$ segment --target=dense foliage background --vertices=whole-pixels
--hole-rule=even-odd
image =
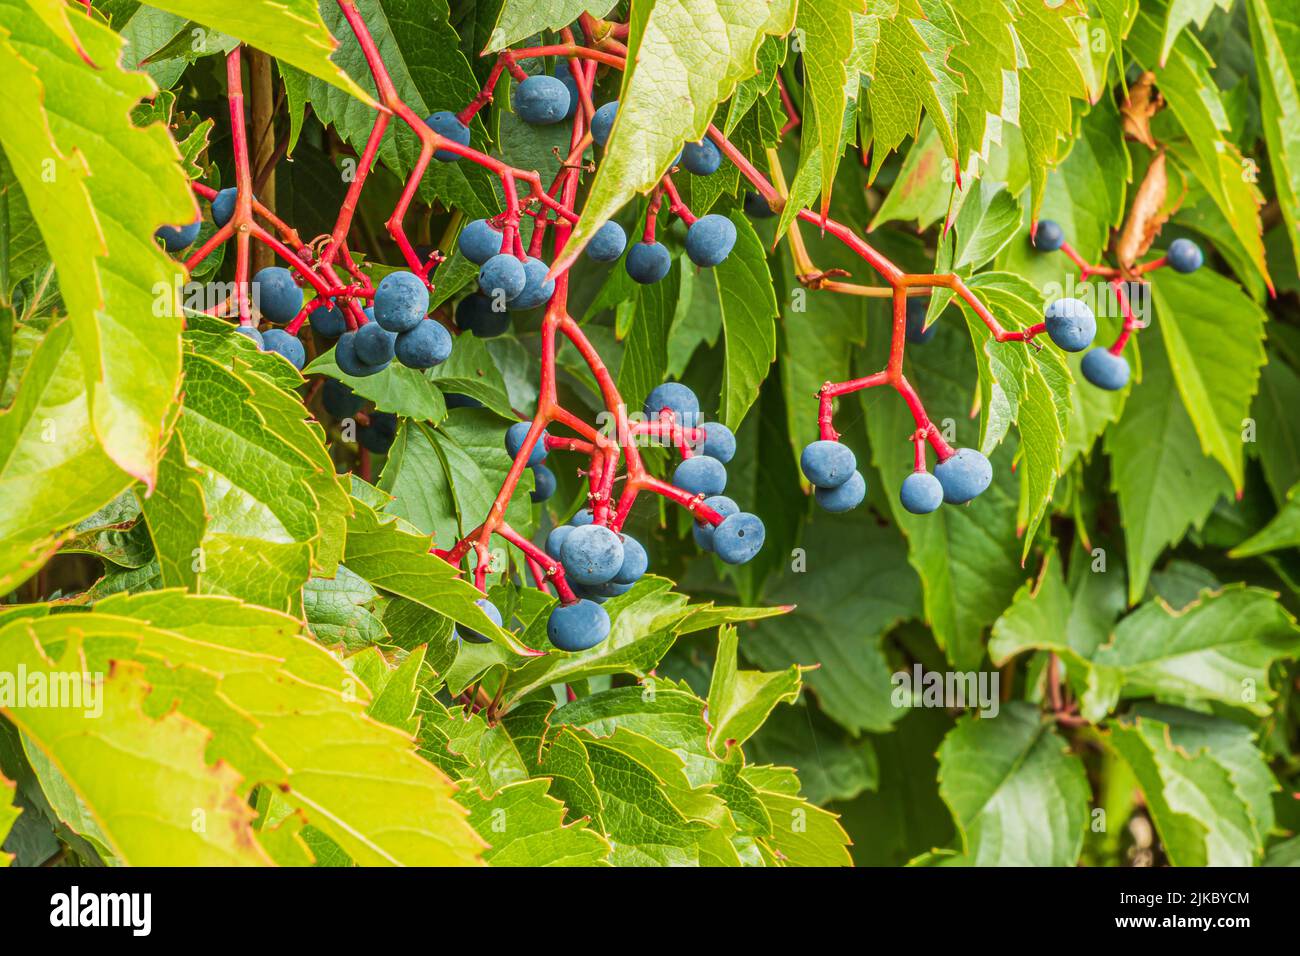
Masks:
[[[373,83],[335,0],[160,1],[0,1],[0,558],[0,856],[34,864],[845,864],[1236,865],[1300,863],[1297,687],[1300,487],[1300,12],[1290,0],[656,0],[357,0],[401,97],[422,115],[472,101],[503,48],[534,45],[584,14],[630,25],[634,67],[599,74],[597,102],[620,97],[620,126],[583,186],[582,238],[611,215],[634,233],[661,168],[711,121],[791,199],[780,216],[744,216],[745,181],[736,166],[676,180],[692,210],[730,215],[742,235],[728,269],[698,270],[684,257],[680,222],[659,230],[675,261],[663,283],[638,287],[621,267],[577,261],[568,302],[631,405],[664,379],[682,379],[740,439],[728,492],[765,519],[767,544],[754,563],[730,569],[693,546],[689,516],[643,501],[628,526],[651,550],[651,575],[608,605],[615,632],[590,652],[542,654],[550,596],[520,585],[520,553],[503,541],[490,592],[507,619],[484,646],[456,641],[452,624],[484,626],[472,586],[432,553],[480,523],[510,465],[501,437],[538,400],[538,313],[523,313],[502,337],[458,336],[452,360],[425,374],[397,367],[350,385],[402,423],[388,455],[369,456],[321,405],[321,376],[340,376],[327,343],[308,333],[305,377],[207,315],[153,231],[195,216],[188,179],[219,189],[234,182],[225,54],[244,42],[256,194],[306,239],[330,232],[374,120]],[[843,396],[834,419],[868,479],[867,504],[844,516],[818,512],[798,471],[798,451],[817,436],[817,389],[882,367],[889,348],[888,299],[837,292],[817,274],[842,269],[855,284],[882,285],[861,258],[793,215],[802,206],[828,212],[909,272],[960,274],[1009,329],[1026,327],[1079,278],[1069,259],[1031,247],[1031,223],[1054,219],[1083,260],[1128,269],[1189,236],[1208,254],[1199,272],[1151,271],[1129,388],[1105,393],[1081,380],[1076,355],[994,341],[972,312],[943,292],[931,297],[934,339],[906,350],[906,371],[948,439],[991,456],[994,485],[972,504],[915,517],[898,504],[898,484],[912,467],[911,416],[890,388]],[[449,311],[473,281],[476,267],[451,250],[463,223],[501,210],[500,182],[478,165],[434,163],[404,224],[415,243],[450,254],[434,274],[434,306]],[[348,242],[373,278],[401,264],[385,225],[416,154],[416,138],[396,123],[384,139]],[[474,144],[551,182],[569,140],[563,127],[528,127],[511,112],[508,73],[472,124]],[[996,707],[898,693],[893,673],[995,676]],[[513,499],[510,524],[535,538],[582,505],[583,477],[559,467],[560,491],[544,506]],[[96,714],[16,695],[31,675],[101,694]],[[580,355],[559,352],[563,399],[592,418],[602,407]],[[232,255],[218,248],[187,280],[229,282]],[[1099,307],[1099,343],[1113,341],[1120,319]],[[469,395],[485,407],[448,409],[445,394]]]

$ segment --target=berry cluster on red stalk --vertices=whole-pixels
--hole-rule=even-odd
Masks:
[[[540,260],[548,238],[558,260],[580,215],[574,208],[585,151],[609,138],[618,103],[596,106],[591,99],[598,68],[625,68],[627,26],[582,15],[578,38],[570,27],[560,31],[560,43],[501,52],[480,92],[460,112],[420,117],[400,98],[354,0],[337,0],[373,77],[380,108],[331,234],[307,243],[252,195],[238,47],[228,55],[227,67],[236,185],[220,192],[198,183],[194,191],[211,202],[219,229],[184,263],[191,270],[223,242],[236,239],[235,302],[241,333],[260,339],[250,306],[249,242],[262,242],[288,264],[253,276],[262,318],[281,328],[267,330],[264,345],[302,368],[297,335],[308,318],[318,333],[338,338],[335,361],[349,376],[375,374],[392,360],[427,368],[450,355],[452,338],[442,316],[426,317],[429,289],[443,253],[417,254],[402,225],[429,162],[469,161],[492,171],[502,182],[504,210],[461,231],[460,249],[481,266],[479,291],[460,304],[454,333],[499,334],[481,324],[513,300],[543,306],[539,395],[535,416],[506,433],[512,466],[483,522],[453,545],[433,552],[471,575],[476,588],[486,592],[491,536],[496,533],[522,551],[535,586],[559,595],[547,632],[555,648],[576,652],[605,640],[610,624],[601,602],[628,589],[646,569],[646,550],[621,531],[640,493],[660,494],[693,514],[697,543],[731,564],[750,560],[763,544],[763,523],[722,494],[735,438],[723,425],[701,421],[696,397],[677,382],[658,386],[644,403],[645,420],[633,420],[600,355],[568,311],[568,268],[551,277]],[[902,370],[904,345],[909,339],[909,295],[935,286],[950,289],[983,319],[997,341],[1029,341],[1044,330],[1062,347],[1080,349],[1077,315],[1063,325],[1049,311],[1044,322],[1023,330],[1005,330],[957,275],[906,274],[846,226],[804,208],[796,216],[843,242],[886,280],[893,303],[893,332],[887,368],[866,378],[824,385],[819,394],[819,440],[804,451],[803,466],[823,506],[839,512],[860,502],[866,485],[831,423],[835,397],[886,383],[899,392],[915,418],[916,472],[904,482],[903,502],[916,511],[935,510],[941,501],[967,502],[986,487],[991,475],[983,455],[945,443]],[[421,149],[386,227],[409,269],[374,285],[349,253],[346,237],[382,138],[394,116],[417,133]],[[553,182],[545,186],[537,172],[516,168],[470,146],[469,121],[491,98],[503,70],[513,78],[515,111],[528,123],[571,121],[570,148]],[[723,262],[735,241],[735,225],[723,215],[695,216],[682,199],[669,171],[651,193],[644,232],[624,257],[624,266],[636,282],[657,282],[667,270],[655,230],[666,213],[687,224],[687,255],[699,267]],[[539,499],[554,482],[543,461],[552,453],[581,455],[588,487],[587,506],[539,547],[507,524],[505,512],[526,467],[534,469]],[[755,190],[745,200],[751,216],[769,216],[785,203],[780,191],[712,124],[700,143],[686,143],[677,164],[706,176],[724,159],[736,165]],[[562,405],[557,394],[555,350],[563,339],[572,343],[593,375],[614,428],[608,435]],[[670,482],[650,474],[637,447],[647,435],[669,445],[682,456]],[[586,249],[599,262],[622,256],[627,240],[615,223]],[[881,292],[836,281],[827,274],[803,274],[804,283],[861,295]],[[543,56],[561,61],[555,76],[530,76],[518,64]],[[519,227],[524,215],[534,221],[527,250]],[[925,470],[927,442],[939,460],[932,475]],[[501,616],[485,597],[480,603],[494,621]],[[464,640],[484,640],[483,636],[462,628]],[[790,233],[799,256],[797,226]]]

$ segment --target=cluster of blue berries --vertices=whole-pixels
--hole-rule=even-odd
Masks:
[[[183,226],[165,225],[155,231],[154,238],[162,242],[167,253],[177,254],[190,246],[196,241],[201,229],[202,219],[201,215],[192,222]],[[212,199],[210,205],[213,222],[219,228],[225,226],[234,214],[237,191],[236,187],[229,187],[219,191]]]
[[[1049,305],[1046,318],[1049,334],[1058,345],[1071,351],[1079,351],[1091,344],[1096,328],[1090,309],[1085,317],[1077,306],[1065,305],[1079,300],[1064,299]],[[1096,387],[1111,391],[1121,390],[1129,383],[1131,366],[1119,351],[1119,343],[1111,348],[1099,346],[1088,351],[1081,363],[1081,371],[1085,379]],[[1194,272],[1204,264],[1204,255],[1197,243],[1185,238],[1179,238],[1170,243],[1164,260],[1176,273],[1187,274]],[[1039,222],[1031,241],[1035,249],[1042,252],[1056,252],[1066,245],[1064,230],[1056,221],[1044,220]],[[1069,348],[1052,331],[1054,321],[1065,341],[1073,343],[1082,342],[1077,348]]]
[[[920,468],[905,478],[900,489],[900,500],[906,510],[914,514],[927,514],[936,511],[942,503],[962,504],[972,500],[988,488],[992,479],[991,465],[986,457],[975,449],[960,448],[936,465],[932,474]],[[814,496],[819,505],[829,512],[840,513],[856,508],[866,496],[866,481],[857,467],[855,454],[845,445],[832,439],[820,439],[804,447],[800,460],[801,469],[814,488]]]

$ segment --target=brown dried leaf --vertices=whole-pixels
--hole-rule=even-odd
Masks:
[[[1142,143],[1152,150],[1157,148],[1150,129],[1150,120],[1166,105],[1163,97],[1155,86],[1155,74],[1148,70],[1130,89],[1129,97],[1121,108],[1124,134],[1128,137]]]
[[[1145,254],[1169,217],[1166,201],[1168,183],[1165,154],[1162,149],[1154,157],[1136,194],[1124,227],[1115,248],[1116,258],[1121,269],[1128,270]]]

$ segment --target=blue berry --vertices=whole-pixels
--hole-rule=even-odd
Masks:
[[[548,535],[544,547],[547,554],[555,560],[560,560],[564,541],[574,529],[573,525],[565,524],[553,528]]]
[[[618,101],[616,100],[604,104],[594,111],[591,123],[591,132],[594,142],[602,147],[606,145],[617,113]]]
[[[484,408],[483,403],[471,397],[458,393],[447,392],[443,394],[447,409],[458,408]]]
[[[736,439],[731,430],[721,423],[715,422],[710,422],[703,425],[705,437],[701,453],[718,460],[725,465],[731,461],[736,451]]]
[[[908,298],[906,302],[906,339],[909,343],[918,345],[926,343],[933,337],[937,330],[937,324],[925,328],[925,320],[928,310],[928,300],[919,298]]]
[[[648,568],[648,555],[643,545],[629,535],[624,534],[622,538],[623,552],[624,557],[621,566],[612,579],[612,584],[630,586],[645,574]]]
[[[521,421],[510,426],[505,433],[505,446],[508,454],[512,460],[518,455],[531,428],[531,422]],[[527,465],[531,467],[542,464],[547,456],[547,450],[544,443],[548,433],[544,430],[533,447],[528,458]]]
[[[607,221],[596,233],[588,244],[585,251],[589,258],[598,262],[612,262],[621,257],[626,246],[627,240],[625,232],[617,222]]]
[[[357,442],[374,454],[387,454],[394,441],[398,425],[397,415],[390,413],[374,411],[369,416],[369,424],[357,427]]]
[[[1044,316],[1047,332],[1054,343],[1065,351],[1074,352],[1082,351],[1092,343],[1096,333],[1096,322],[1094,314],[1087,304],[1077,298],[1061,298],[1050,303],[1045,307]]]
[[[219,191],[213,198],[211,202],[211,213],[214,224],[219,228],[227,224],[233,216],[235,209],[237,197],[237,187],[229,187]]]
[[[373,320],[358,328],[353,344],[357,358],[362,362],[371,365],[386,365],[393,359],[395,352],[396,334],[386,330]]]
[[[527,282],[527,276],[522,263],[514,255],[501,253],[491,258],[480,269],[478,280],[480,290],[490,298],[498,296],[506,302],[513,300],[523,292]]]
[[[262,347],[264,351],[273,352],[280,355],[290,362],[296,369],[301,370],[304,366],[306,357],[304,347],[296,336],[291,335],[282,329],[271,329],[262,333],[263,343]]]
[[[718,170],[722,157],[718,147],[710,139],[706,138],[698,143],[685,143],[682,152],[682,165],[690,172],[696,175],[710,175]]]
[[[561,650],[572,652],[582,651],[598,645],[608,637],[610,630],[610,620],[607,612],[592,600],[582,599],[573,604],[556,606],[547,620],[547,635],[552,645]]]
[[[458,624],[453,628],[453,633],[457,638],[471,643],[482,644],[491,643],[491,639],[478,631],[462,624]],[[486,598],[480,598],[475,602],[498,627],[502,626],[502,617],[500,612],[491,601]]]
[[[334,353],[335,364],[345,374],[351,377],[366,377],[382,371],[389,363],[371,364],[364,361],[357,355],[355,344],[358,333],[350,330],[339,337]]]
[[[842,513],[857,507],[862,502],[866,492],[866,483],[860,472],[855,470],[848,479],[836,487],[832,488],[814,487],[814,495],[817,502],[824,510],[833,513]]]
[[[472,332],[476,337],[483,338],[495,337],[504,333],[510,326],[510,316],[506,310],[496,311],[490,298],[480,293],[474,293],[461,300],[456,309],[456,325],[463,331]]]
[[[569,112],[571,101],[569,90],[561,80],[549,75],[533,75],[516,85],[512,99],[514,110],[520,118],[531,125],[550,125],[562,121]]]
[[[960,448],[951,456],[935,466],[934,475],[943,489],[944,501],[951,504],[958,504],[970,501],[988,488],[992,479],[992,470],[988,459],[978,451],[968,448]]]
[[[332,300],[318,306],[309,313],[309,319],[311,326],[315,332],[323,337],[332,339],[337,338],[348,330],[343,309]]]
[[[735,501],[724,495],[715,495],[704,499],[703,504],[716,512],[725,519],[738,513],[740,509]],[[697,521],[693,526],[693,536],[698,546],[705,551],[712,551],[715,526],[706,522]]]
[[[429,303],[429,292],[423,281],[410,271],[400,271],[386,275],[376,288],[373,307],[375,321],[386,330],[395,333],[406,332],[414,328],[424,319]]]
[[[719,264],[727,258],[735,245],[737,234],[735,224],[728,218],[718,214],[708,214],[698,219],[688,229],[685,243],[687,255],[696,266],[711,267]]]
[[[1130,370],[1127,360],[1121,355],[1116,355],[1103,347],[1097,347],[1088,352],[1082,360],[1081,369],[1083,375],[1093,386],[1114,392],[1121,389],[1129,382]]]
[[[912,514],[926,514],[934,512],[942,504],[944,497],[943,488],[938,479],[928,472],[920,471],[909,474],[904,480],[900,489],[900,500],[904,508]]]
[[[725,489],[727,481],[727,473],[724,465],[717,460],[705,455],[699,455],[685,460],[678,464],[673,473],[673,484],[693,494],[702,494],[708,496],[721,494]]]
[[[1179,238],[1171,243],[1166,254],[1166,259],[1169,266],[1179,273],[1186,274],[1194,272],[1203,265],[1204,255],[1198,245],[1189,239]]]
[[[678,382],[666,382],[654,388],[643,403],[643,411],[647,419],[658,422],[664,410],[672,411],[677,423],[683,427],[694,427],[700,418],[700,410],[699,401],[691,389]]]
[[[250,325],[238,325],[234,330],[236,334],[242,335],[252,340],[257,346],[259,350],[264,349],[264,344],[263,337],[259,330],[255,327]]]
[[[743,207],[746,214],[752,219],[766,219],[774,217],[776,214],[766,200],[759,193],[747,191],[744,196]]]
[[[763,523],[757,516],[750,513],[739,512],[728,517],[715,528],[712,542],[714,552],[726,563],[736,565],[746,563],[758,553],[764,543],[765,531]]]
[[[580,96],[577,83],[571,72],[568,61],[562,59],[557,61],[552,74],[563,83],[569,94],[569,106],[563,118],[567,120],[572,118],[580,102]]]
[[[536,503],[541,503],[552,497],[556,490],[557,482],[554,474],[547,466],[539,464],[533,467],[534,481],[534,488],[530,494],[531,502]]]
[[[503,237],[502,233],[491,225],[486,218],[470,221],[461,231],[458,238],[458,247],[463,256],[477,265],[482,265],[502,251]]]
[[[828,440],[817,440],[805,447],[801,455],[800,464],[802,472],[813,485],[820,488],[833,489],[848,481],[856,471],[856,457],[850,448],[836,441]]]
[[[561,561],[568,578],[580,584],[591,585],[602,584],[613,579],[622,566],[624,555],[623,545],[618,535],[607,527],[593,523],[576,528],[564,539],[561,549]]]
[[[453,341],[451,335],[441,323],[433,319],[424,319],[412,329],[398,335],[395,344],[395,356],[401,364],[413,369],[424,369],[437,366],[449,358],[453,349]]]
[[[157,229],[154,234],[155,238],[162,241],[166,250],[171,253],[179,252],[193,244],[199,233],[201,225],[201,219],[196,219],[192,223],[182,226],[163,226]]]
[[[467,125],[461,122],[454,113],[445,110],[436,112],[428,117],[425,122],[428,126],[441,136],[462,146],[468,146],[470,141],[470,131]],[[433,158],[441,162],[456,162],[462,158],[459,154],[447,149],[437,149],[433,154]]]
[[[574,527],[579,527],[589,525],[594,522],[594,513],[590,508],[581,509],[570,519],[569,524]]]
[[[631,248],[627,255],[625,262],[626,271],[632,279],[641,284],[652,284],[664,279],[671,266],[671,255],[665,246],[660,243],[636,242]]]
[[[538,307],[548,302],[554,293],[555,282],[546,278],[548,268],[547,264],[536,258],[530,256],[524,266],[524,271],[526,279],[524,289],[508,303],[511,310],[520,311]]]
[[[322,395],[324,408],[334,419],[343,419],[353,417],[363,404],[363,400],[344,382],[329,377],[325,382]]]
[[[254,301],[264,318],[277,325],[287,325],[303,307],[303,291],[294,281],[292,273],[283,267],[271,266],[259,270],[253,278]]]
[[[1044,252],[1053,252],[1061,249],[1065,241],[1063,229],[1057,222],[1050,220],[1043,220],[1038,223],[1037,228],[1032,237],[1032,245],[1036,250]]]

